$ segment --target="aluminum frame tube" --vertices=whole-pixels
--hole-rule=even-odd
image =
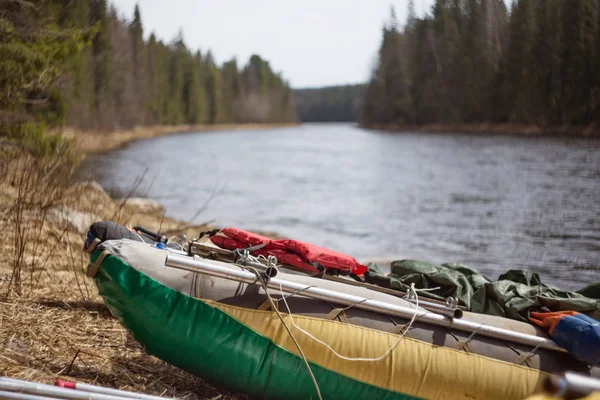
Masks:
[[[336,303],[393,316],[411,319],[415,313],[419,322],[440,326],[530,346],[562,352],[567,352],[550,339],[539,337],[492,326],[479,324],[461,319],[451,319],[439,314],[432,313],[411,308],[387,303],[344,293],[340,293],[313,285],[309,287],[303,284],[275,278],[271,278],[267,283],[268,288],[277,290],[281,287],[284,292],[292,293],[301,291],[303,296]],[[168,254],[165,260],[165,266],[190,271],[249,284],[255,283],[256,275],[248,271],[225,268],[203,260],[193,259],[172,254]]]
[[[39,383],[20,380],[9,378],[0,378],[0,391],[6,391],[16,393],[22,393],[39,396],[43,396],[62,399],[75,400],[131,400],[133,397],[117,396],[97,393],[93,393],[81,390],[76,390]]]
[[[128,391],[92,385],[84,383],[60,379],[57,379],[56,386],[72,390],[77,390],[84,391],[92,393],[96,393],[136,399],[157,400],[165,400],[166,398],[150,395]]]
[[[197,247],[197,246],[192,249],[191,256],[192,258],[198,257],[200,259],[208,259],[216,261],[225,262],[236,264],[236,256],[234,251],[221,249],[220,248],[214,249],[209,249],[202,247]],[[251,260],[247,260],[242,263],[237,265],[245,266],[249,266],[255,268],[260,271],[266,273],[270,277],[274,277],[277,273],[277,269],[272,266],[268,266],[256,261]],[[208,254],[212,251],[218,251],[217,256],[221,256],[226,259],[225,261],[205,256],[197,249],[203,250]],[[175,254],[182,254],[178,250]],[[190,246],[194,246],[193,242]],[[187,254],[185,254],[189,256],[191,255]]]
[[[567,384],[567,385],[582,389],[583,390],[587,390],[591,393],[592,392],[600,392],[600,379],[597,379],[582,375],[571,372],[565,372],[563,376]]]
[[[463,315],[463,311],[460,309],[441,306],[436,304],[432,306],[431,303],[427,304],[423,304],[419,300],[419,306],[426,309],[453,319],[460,319]],[[403,299],[410,302],[416,305],[416,301],[405,299]]]
[[[419,300],[419,303],[422,307],[451,318],[461,319],[463,315],[463,310],[457,307],[450,307],[450,306],[432,302],[425,300]],[[253,267],[262,272],[265,272],[270,278],[275,277],[277,269],[270,266],[266,266],[258,262],[250,261],[246,261],[245,263],[239,265],[248,265]],[[200,253],[193,253],[193,258],[198,257],[199,260],[203,259],[207,259],[221,262],[234,263],[233,251],[218,249],[220,255],[227,257],[227,260],[221,260],[202,256]],[[405,298],[405,300],[415,304],[415,301],[411,299]],[[208,249],[201,248],[201,249],[208,253]],[[181,254],[181,252],[172,252],[175,254]],[[335,282],[340,282],[336,280]]]
[[[544,383],[544,390],[547,394],[566,399],[577,399],[586,397],[595,392],[600,392],[600,379],[593,378],[571,372],[566,372],[561,375],[552,375],[547,378]]]
[[[56,397],[50,397],[35,395],[27,393],[14,392],[8,391],[0,390],[0,399],[17,400],[63,400]]]

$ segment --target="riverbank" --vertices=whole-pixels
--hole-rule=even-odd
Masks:
[[[565,126],[556,126],[546,127],[537,125],[517,124],[510,123],[505,124],[482,123],[480,124],[435,124],[413,125],[372,125],[358,124],[361,128],[373,130],[403,132],[440,133],[457,133],[482,134],[509,135],[536,136],[557,136],[580,137],[600,137],[600,128],[594,125],[581,127]]]
[[[23,155],[18,155],[0,164],[0,231],[4,237],[0,244],[0,375],[51,384],[59,378],[161,396],[194,399],[244,399],[204,382],[201,378],[185,372],[147,354],[111,314],[93,284],[81,271],[89,260],[82,248],[87,229],[94,222],[104,220],[114,221],[124,225],[139,226],[169,235],[184,234],[190,239],[213,227],[207,224],[189,224],[165,216],[165,208],[150,199],[113,199],[95,182],[68,183],[68,168],[63,168],[59,159],[44,161]],[[64,136],[75,139],[76,148],[81,155],[117,148],[133,141],[182,132],[245,129],[267,129],[285,125],[239,125],[153,127],[105,133],[67,130]]]
[[[114,200],[95,183],[82,183],[64,188],[53,185],[26,199],[21,195],[27,190],[18,172],[15,179],[0,179],[0,227],[3,237],[0,247],[0,375],[50,384],[60,378],[169,397],[197,399],[240,399],[208,384],[201,379],[148,355],[111,314],[99,295],[92,281],[83,275],[82,268],[90,261],[82,249],[85,232],[91,223],[101,220],[111,220],[127,225],[140,225],[155,231],[184,233],[190,238],[210,227],[201,225],[183,227],[181,222],[165,217],[163,208],[149,200]]]
[[[62,133],[65,138],[74,139],[77,151],[84,154],[113,150],[121,147],[133,141],[148,139],[173,134],[192,132],[226,131],[233,130],[258,130],[273,129],[285,127],[296,126],[296,123],[279,123],[259,124],[254,123],[250,124],[241,124],[191,125],[172,125],[142,126],[129,129],[110,131],[83,131],[70,128],[65,128]]]

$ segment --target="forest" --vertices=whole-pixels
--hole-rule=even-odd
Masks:
[[[305,122],[353,122],[358,120],[364,88],[363,84],[353,85],[333,86],[318,88],[294,89],[294,102],[299,120]]]
[[[590,126],[600,121],[600,0],[513,0],[509,9],[503,0],[436,0],[430,13],[420,19],[415,16],[414,3],[410,0],[407,20],[401,30],[393,9],[384,29],[376,67],[366,89],[361,110],[361,125],[366,126],[399,126],[419,124],[457,124],[502,123],[527,124],[545,127],[562,126]]]
[[[234,59],[218,66],[209,51],[202,52],[188,48],[181,35],[166,43],[151,35],[145,40],[140,8],[136,5],[131,20],[123,19],[106,0],[38,0],[34,1],[4,0],[0,2],[0,134],[16,136],[35,131],[37,136],[47,127],[66,126],[86,130],[113,130],[148,125],[287,122],[296,120],[292,91],[279,73],[274,72],[266,60],[254,54],[243,67]]]

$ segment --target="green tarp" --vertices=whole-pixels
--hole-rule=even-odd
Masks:
[[[385,276],[375,263],[370,263],[367,282],[406,292],[414,282],[416,289],[440,288],[429,292],[419,292],[420,296],[443,300],[450,296],[456,297],[461,305],[473,312],[494,315],[527,321],[529,311],[558,311],[569,310],[581,312],[600,321],[600,282],[591,284],[580,290],[573,292],[566,291],[542,283],[538,274],[519,270],[510,270],[502,275],[495,281],[490,281],[474,269],[458,263],[447,263],[440,265],[411,260],[402,260],[391,263],[391,272]]]

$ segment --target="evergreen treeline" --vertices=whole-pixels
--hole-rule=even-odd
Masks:
[[[33,124],[48,126],[65,125],[83,129],[102,129],[129,128],[137,125],[268,122],[296,121],[292,91],[282,77],[271,69],[268,62],[254,54],[246,66],[238,66],[235,59],[217,67],[210,52],[191,51],[180,36],[169,43],[164,43],[152,35],[145,41],[139,6],[135,8],[132,21],[121,20],[115,9],[104,0],[0,0],[0,123],[2,134],[18,132]]]
[[[358,120],[358,116],[360,109],[360,104],[365,86],[361,84],[359,85],[347,85],[305,89],[294,89],[294,101],[299,119],[304,122],[353,122]]]
[[[1,0],[0,5],[0,136],[8,137],[10,141],[16,141],[26,150],[39,155],[55,154],[63,144],[61,137],[44,135],[45,128],[62,124],[66,110],[66,105],[58,85],[65,68],[72,56],[91,44],[92,37],[97,31],[96,26],[85,30],[77,29],[60,29],[57,25],[57,19],[49,16],[59,14],[59,5],[50,1],[35,1]],[[2,147],[0,151],[0,158],[4,159],[6,148]]]
[[[441,123],[478,123],[482,122],[580,126],[600,122],[600,0],[513,0],[509,11],[502,0],[436,0],[431,13],[422,19],[415,17],[413,0],[409,5],[408,21],[401,31],[393,12],[383,31],[383,38],[379,53],[379,63],[366,90],[361,115],[361,122],[366,125],[391,125]]]

